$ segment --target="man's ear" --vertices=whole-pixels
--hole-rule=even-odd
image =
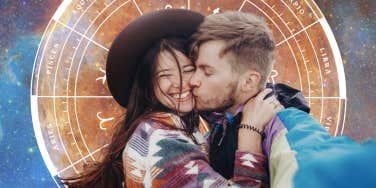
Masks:
[[[242,83],[241,90],[247,92],[257,89],[258,89],[261,78],[261,74],[258,72],[254,70],[248,70],[250,71],[246,71],[242,76]]]

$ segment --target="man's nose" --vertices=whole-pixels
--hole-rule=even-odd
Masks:
[[[191,78],[190,81],[190,85],[193,87],[200,87],[201,83],[198,78],[197,75],[197,73],[194,73]]]

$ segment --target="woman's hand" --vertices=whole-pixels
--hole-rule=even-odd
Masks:
[[[265,96],[273,90],[268,88],[262,91],[255,97],[246,103],[243,109],[243,113],[241,123],[244,124],[251,125],[257,128],[262,131],[263,131],[268,122],[270,122],[275,115],[280,111],[284,109],[284,108],[276,98],[274,95],[264,100]]]
[[[258,95],[246,103],[244,107],[242,117],[241,124],[245,124],[254,127],[259,131],[252,130],[244,127],[239,129],[238,136],[238,149],[243,151],[247,151],[253,153],[262,153],[262,137],[260,133],[262,133],[264,129],[268,122],[270,122],[277,112],[278,112],[285,108],[278,101],[274,95],[264,100],[265,96],[273,90],[270,89],[266,89],[261,91]]]

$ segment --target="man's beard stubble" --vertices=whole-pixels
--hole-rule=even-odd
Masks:
[[[235,103],[235,93],[237,89],[237,81],[230,83],[223,89],[230,91],[225,95],[228,97],[224,98],[220,97],[222,96],[217,96],[206,101],[205,104],[209,104],[208,107],[202,108],[197,110],[209,112],[211,111],[220,112],[224,112],[233,107],[234,107]],[[209,105],[211,104],[215,104],[215,106],[213,105]]]

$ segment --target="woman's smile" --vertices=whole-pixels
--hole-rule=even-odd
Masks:
[[[187,91],[185,92],[176,94],[172,94],[170,95],[173,99],[174,101],[178,103],[185,102],[192,99],[192,93],[191,91]]]

